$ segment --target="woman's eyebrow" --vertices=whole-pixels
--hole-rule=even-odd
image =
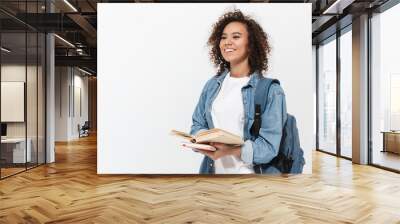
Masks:
[[[233,32],[232,35],[237,34],[242,35],[242,33],[238,32]],[[229,35],[227,33],[222,33],[222,35],[220,36]]]

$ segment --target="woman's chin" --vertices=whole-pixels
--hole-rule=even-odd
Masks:
[[[237,65],[241,63],[242,61],[243,60],[233,59],[228,61],[231,66],[233,65]]]
[[[225,60],[226,61],[230,63],[231,64],[236,62],[238,60],[236,58],[228,57],[229,58],[224,58]]]

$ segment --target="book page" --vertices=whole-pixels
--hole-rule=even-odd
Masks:
[[[244,144],[244,143],[241,137],[237,135],[231,133],[220,129],[211,129],[211,130],[204,132],[200,133],[199,135],[195,136],[195,139],[197,143],[211,142],[216,142],[220,143],[236,145],[240,145]]]
[[[190,135],[184,132],[179,131],[175,130],[171,130],[170,135],[172,135],[184,138],[185,139],[191,141],[189,142],[193,142],[194,140],[194,138]]]

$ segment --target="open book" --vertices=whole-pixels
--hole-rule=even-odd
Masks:
[[[175,135],[176,136],[181,137],[193,143],[208,143],[212,142],[228,144],[235,145],[240,145],[244,144],[244,142],[240,136],[231,133],[223,130],[221,129],[214,128],[209,130],[203,131],[195,135],[190,135],[186,133],[174,130],[171,131],[171,135]]]

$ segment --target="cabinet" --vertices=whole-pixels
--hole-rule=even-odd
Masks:
[[[27,143],[26,152],[25,149],[25,138],[8,138],[6,139],[2,139],[1,142],[1,157],[2,163],[9,164],[21,164],[27,162],[31,162],[32,155],[31,150],[32,141],[29,137],[27,140],[28,145]]]
[[[382,132],[383,134],[383,152],[390,152],[400,154],[400,132],[398,131],[396,132],[390,131],[388,132]]]

